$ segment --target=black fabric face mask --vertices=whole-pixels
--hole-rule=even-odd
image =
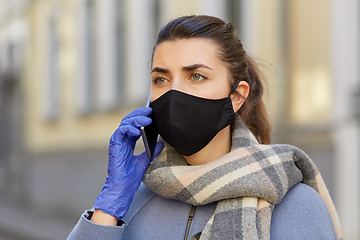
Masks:
[[[174,90],[170,90],[151,103],[150,106],[153,110],[152,115],[153,123],[156,127],[158,132],[162,138],[174,148],[179,151],[182,155],[189,156],[199,151],[207,145],[215,136],[218,132],[235,121],[235,115],[230,96],[232,92],[237,88],[238,81],[233,87],[229,97],[220,99],[208,99],[198,97]]]

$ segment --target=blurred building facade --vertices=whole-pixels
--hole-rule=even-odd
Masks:
[[[0,185],[1,195],[4,200],[15,200],[17,204],[77,219],[81,212],[91,207],[105,180],[107,165],[107,146],[109,138],[124,116],[134,108],[145,105],[150,89],[150,61],[157,30],[170,19],[185,14],[207,14],[217,16],[233,23],[238,32],[246,51],[258,61],[267,82],[267,91],[265,98],[273,127],[273,142],[294,144],[305,150],[313,159],[322,173],[339,213],[346,239],[360,239],[360,208],[355,206],[360,204],[360,133],[359,128],[360,54],[359,43],[360,7],[358,1],[322,0],[317,1],[305,0],[289,1],[281,0],[37,0],[0,0]],[[143,148],[140,143],[136,152],[141,152]]]
[[[21,187],[22,183],[20,167],[22,157],[23,141],[22,136],[24,127],[23,124],[24,109],[22,105],[22,98],[23,94],[21,86],[24,78],[23,69],[25,63],[24,61],[27,32],[27,21],[25,15],[27,5],[25,1],[14,1],[14,3],[7,1],[0,1],[0,81],[0,172],[0,184],[1,198],[8,198],[12,196],[21,194]]]

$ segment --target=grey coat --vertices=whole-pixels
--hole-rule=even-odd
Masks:
[[[136,194],[128,212],[122,220],[125,222],[122,226],[104,226],[95,224],[90,221],[92,210],[86,211],[68,237],[68,240],[82,240],[101,239],[114,240],[137,239],[178,240],[183,240],[186,232],[191,205],[179,201],[162,198],[151,191],[143,184],[141,184]],[[327,239],[325,240],[337,239],[334,227],[328,209],[318,193],[312,188],[304,184],[299,183],[292,188],[285,196],[281,202],[275,206],[272,217],[270,234],[272,239],[302,239]],[[197,207],[194,218],[190,226],[189,237],[202,230],[214,212],[217,203],[213,203],[206,205]]]

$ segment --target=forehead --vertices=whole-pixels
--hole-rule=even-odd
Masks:
[[[161,65],[171,63],[176,63],[182,65],[184,65],[201,62],[202,63],[223,64],[219,57],[219,51],[217,44],[213,41],[209,39],[203,38],[188,38],[190,39],[185,39],[166,41],[163,42],[158,45],[155,50],[153,60],[153,66]]]

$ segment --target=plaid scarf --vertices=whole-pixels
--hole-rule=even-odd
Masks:
[[[202,231],[191,237],[191,239],[270,239],[270,233],[271,217],[274,205],[279,203],[288,191],[296,184],[302,182],[314,188],[321,196],[329,210],[339,239],[342,239],[342,232],[336,211],[320,174],[313,162],[302,150],[290,145],[260,145],[249,129],[245,127],[240,117],[238,115],[233,127],[231,152],[222,157],[205,165],[188,166],[180,153],[166,143],[164,149],[154,160],[146,172],[143,181],[152,191],[165,198],[176,199],[194,205],[203,205],[213,202],[218,202],[214,213]]]

